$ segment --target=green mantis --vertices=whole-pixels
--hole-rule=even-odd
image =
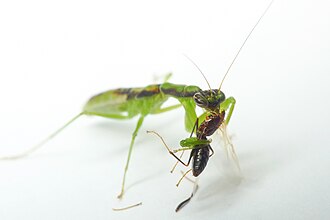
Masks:
[[[229,124],[236,102],[233,97],[225,98],[224,94],[221,90],[221,86],[235,60],[253,31],[269,7],[270,4],[264,13],[257,22],[246,38],[229,67],[222,80],[218,89],[212,90],[210,85],[208,90],[203,90],[197,86],[191,85],[183,85],[170,83],[166,81],[161,84],[154,84],[139,88],[121,88],[106,91],[96,95],[89,99],[83,108],[82,111],[70,120],[59,129],[37,145],[20,154],[0,158],[1,159],[15,159],[26,156],[38,149],[72,123],[83,115],[88,116],[98,116],[111,119],[122,120],[127,120],[138,116],[138,121],[132,134],[129,146],[128,153],[123,176],[121,189],[118,198],[122,198],[124,194],[126,179],[133,148],[136,137],[142,126],[145,118],[149,115],[154,114],[158,114],[173,110],[177,108],[183,107],[185,111],[184,124],[185,122],[185,129],[193,135],[195,127],[199,125],[198,121],[202,123],[214,113],[219,114],[226,111],[226,117],[221,121],[225,126]],[[197,145],[212,143],[208,140],[202,140],[198,138],[190,137],[182,142],[183,150],[192,150]],[[171,97],[174,98],[180,103],[167,107],[163,107],[164,103]],[[196,105],[204,109],[204,113],[199,116],[196,113]]]
[[[88,100],[83,108],[82,112],[77,115],[39,144],[25,152],[20,154],[1,158],[2,159],[15,159],[26,156],[39,148],[73,122],[77,119],[84,115],[90,115],[113,119],[123,120],[132,118],[138,116],[139,118],[135,128],[132,134],[131,141],[129,147],[126,165],[125,165],[121,191],[117,198],[123,198],[127,172],[135,140],[146,116],[150,114],[158,114],[178,108],[182,106],[185,110],[185,127],[188,132],[192,130],[197,119],[196,110],[196,104],[193,98],[195,94],[202,91],[199,87],[195,86],[179,85],[166,82],[162,84],[155,84],[147,86],[143,88],[121,88],[107,91],[94,96]],[[179,104],[163,108],[162,107],[169,97],[173,97],[179,101]],[[228,102],[223,102],[226,104],[224,111],[229,107]],[[232,105],[232,110],[235,105]]]

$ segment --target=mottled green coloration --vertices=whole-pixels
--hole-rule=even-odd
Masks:
[[[170,97],[176,98],[185,109],[185,127],[187,131],[191,131],[197,118],[195,111],[196,105],[192,97],[197,92],[201,91],[200,87],[174,84],[169,83],[150,85],[143,88],[133,88],[109,90],[92,97],[86,104],[83,109],[83,113],[87,115],[95,115],[108,118],[121,119],[129,119],[138,115],[145,116],[149,114],[158,114],[168,110],[172,110],[172,108],[162,108],[162,106],[168,99]],[[176,105],[175,107],[180,107]]]
[[[180,141],[180,146],[183,147],[194,147],[198,145],[202,145],[209,144],[213,141],[210,139],[199,139],[196,137],[190,137],[185,139],[184,139]]]

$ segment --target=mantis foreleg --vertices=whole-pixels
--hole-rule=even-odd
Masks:
[[[225,101],[221,103],[220,107],[220,111],[225,111],[229,109],[228,114],[227,112],[227,116],[225,120],[225,124],[228,125],[232,115],[236,102],[235,98],[234,97],[230,97],[225,100]]]

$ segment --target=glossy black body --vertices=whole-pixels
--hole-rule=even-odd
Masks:
[[[191,152],[189,162],[191,158],[192,160],[192,172],[195,177],[199,176],[202,172],[208,163],[209,157],[213,155],[213,150],[209,144],[206,145],[200,145],[195,147]],[[224,120],[225,114],[224,110],[219,114],[211,114],[203,121],[199,127],[198,126],[198,120],[196,123],[196,132],[197,138],[202,140],[206,140],[208,136],[210,136],[220,127]],[[211,155],[210,153],[211,150]]]
[[[193,176],[197,177],[204,169],[206,166],[210,156],[210,145],[205,145],[207,146],[201,146],[200,148],[196,148],[191,151],[191,155],[189,155],[193,158],[192,163],[192,170]]]

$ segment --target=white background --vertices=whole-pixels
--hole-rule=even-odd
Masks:
[[[330,18],[328,1],[285,1],[277,0],[250,38],[222,87],[227,96],[235,96],[237,104],[229,129],[236,147],[242,169],[241,179],[225,158],[219,140],[214,136],[213,146],[216,153],[199,179],[200,188],[193,201],[179,213],[173,212],[176,205],[190,194],[193,185],[185,180],[179,188],[174,185],[180,176],[180,169],[174,174],[168,173],[174,162],[158,139],[145,133],[147,129],[157,130],[173,148],[178,147],[179,141],[188,135],[183,128],[183,109],[147,118],[137,139],[128,175],[126,195],[122,201],[117,200],[131,133],[135,126],[136,118],[129,121],[117,121],[94,117],[83,117],[33,155],[17,161],[0,161],[0,219],[175,219],[330,219],[329,127]],[[23,151],[39,141],[80,111],[86,100],[92,95],[111,88],[144,86],[154,82],[154,77],[173,71],[171,82],[196,85],[206,89],[206,83],[196,69],[182,54],[188,54],[203,70],[213,87],[217,88],[229,64],[246,36],[269,2],[264,0],[202,1],[69,1],[0,1],[0,154],[5,155]],[[114,212],[111,208],[127,206],[141,201],[143,206],[122,212]]]

